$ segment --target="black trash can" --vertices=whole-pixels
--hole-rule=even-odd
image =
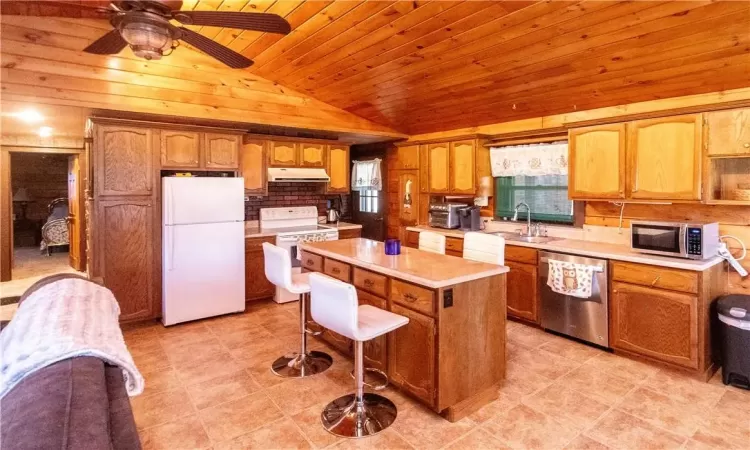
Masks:
[[[735,386],[750,389],[750,295],[728,295],[717,299],[717,309],[721,339],[720,343],[722,359],[722,378],[725,385],[731,384]]]

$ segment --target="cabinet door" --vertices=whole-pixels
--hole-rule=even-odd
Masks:
[[[537,265],[519,263],[507,260],[505,264],[511,269],[507,275],[507,311],[509,316],[527,320],[535,323],[539,323],[538,306],[539,302],[537,286],[538,274]]]
[[[419,232],[408,230],[406,230],[403,245],[407,247],[414,248],[418,248],[419,242]]]
[[[280,166],[293,167],[298,165],[298,144],[294,142],[273,141],[269,141],[268,147],[269,157],[269,166]]]
[[[368,341],[364,342],[363,347],[364,352],[365,366],[375,368],[385,372],[387,369],[387,335],[382,335]],[[357,292],[360,305],[370,305],[387,311],[387,303],[385,299],[368,293],[358,289]]]
[[[325,168],[325,145],[321,144],[312,144],[302,143],[300,146],[300,166],[307,167],[314,167]]]
[[[327,164],[327,171],[331,181],[327,185],[327,193],[349,193],[349,174],[350,170],[349,151],[349,146],[330,145]]]
[[[160,130],[160,148],[161,166],[164,168],[198,168],[200,165],[200,134],[196,132],[183,131],[177,130]]]
[[[420,170],[420,192],[426,194],[430,192],[429,175],[429,154],[427,145],[420,145],[419,148]]]
[[[569,186],[568,193],[570,199],[616,199],[625,197],[626,157],[626,124],[613,124],[569,130]]]
[[[408,171],[400,171],[398,176],[399,184],[398,202],[399,212],[399,218],[402,225],[416,225],[418,221],[419,211],[419,194],[417,193],[418,181],[418,171],[414,170]]]
[[[636,353],[659,360],[691,368],[698,368],[698,323],[697,296],[616,282],[612,285],[611,306],[611,324],[610,328],[612,347]]]
[[[153,190],[154,168],[154,146],[152,130],[144,128],[102,125],[96,128],[94,146],[94,167],[96,171],[95,180],[95,196],[150,196]]]
[[[709,156],[737,156],[750,154],[750,108],[711,112],[706,113],[707,133],[707,147]]]
[[[151,200],[137,199],[120,199],[116,200],[99,200],[97,204],[95,256],[104,285],[111,290],[117,300],[121,310],[120,321],[127,321],[152,318],[156,316],[157,308],[154,290],[155,277],[154,266],[154,221],[155,209]]]
[[[206,133],[204,138],[205,168],[228,169],[237,169],[239,166],[239,159],[240,135],[226,135],[222,134]]]
[[[434,405],[436,398],[436,386],[435,382],[436,374],[436,325],[434,319],[398,305],[393,304],[391,310],[395,313],[409,318],[408,324],[395,330],[389,335],[388,344],[388,374],[392,382],[430,405]]]
[[[245,140],[242,147],[241,158],[241,174],[244,179],[244,186],[247,194],[252,194],[265,195],[267,192],[267,171],[265,155],[265,142],[261,140]]]
[[[476,190],[475,187],[475,148],[473,140],[463,141],[450,143],[450,191],[454,194],[474,194]]]
[[[448,143],[442,143],[440,144],[429,144],[427,150],[428,154],[429,182],[429,189],[431,193],[450,193],[449,172],[449,167],[450,155]]]
[[[412,145],[408,146],[397,147],[397,152],[396,169],[419,169],[419,158],[420,158],[418,145]]]
[[[701,195],[700,190],[702,126],[700,114],[638,121],[628,124],[629,143],[628,148],[630,158],[631,176],[630,196],[635,199],[670,200],[699,200]]]

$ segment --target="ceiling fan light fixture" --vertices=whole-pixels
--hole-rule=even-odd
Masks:
[[[130,45],[133,52],[136,56],[149,60],[156,60],[161,59],[164,50],[167,50],[172,47],[173,40],[169,30],[164,27],[150,23],[138,22],[130,22],[124,24],[120,31],[123,39]]]

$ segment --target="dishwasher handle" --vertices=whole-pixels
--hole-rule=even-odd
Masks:
[[[590,266],[594,268],[594,272],[604,272],[604,266],[592,265]],[[549,258],[547,257],[540,257],[539,260],[540,263],[547,263],[549,262]],[[574,263],[572,264],[576,264],[578,263]]]

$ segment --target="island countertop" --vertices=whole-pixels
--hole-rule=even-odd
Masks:
[[[384,243],[362,238],[299,244],[301,250],[338,260],[395,278],[436,289],[505,273],[509,271],[509,267],[467,260],[461,258],[422,251],[402,246],[400,255],[385,255]]]

